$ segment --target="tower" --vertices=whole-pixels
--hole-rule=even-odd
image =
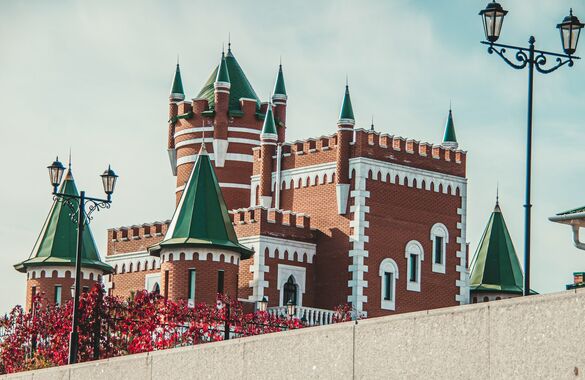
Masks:
[[[350,144],[353,139],[353,134],[355,122],[350,96],[348,84],[346,82],[345,92],[337,125],[337,142],[338,146],[336,158],[336,171],[335,175],[336,183],[336,194],[338,214],[345,214],[347,210],[347,205],[350,185],[349,172]]]
[[[271,104],[269,104],[267,110],[261,135],[261,158],[260,179],[259,196],[260,205],[266,208],[270,208],[272,204],[272,187],[273,157],[276,152],[276,143],[279,137],[276,128]]]
[[[208,153],[220,185],[228,209],[235,209],[250,206],[250,178],[252,174],[253,158],[252,149],[260,144],[260,135],[264,116],[260,111],[260,100],[251,85],[232,52],[231,46],[226,53],[221,53],[221,59],[195,98],[185,101],[175,97],[171,101],[169,115],[169,153],[175,157],[171,162],[176,180],[176,204],[179,202],[186,183],[189,177],[204,137],[212,138]]]
[[[37,294],[44,293],[50,303],[59,304],[66,302],[71,299],[71,289],[74,285],[75,279],[76,248],[77,242],[77,224],[71,218],[71,210],[62,200],[55,200],[28,259],[15,265],[15,269],[27,275],[26,310],[30,309],[33,297]],[[85,291],[101,280],[103,275],[111,273],[113,268],[101,260],[91,231],[88,224],[83,235],[82,256],[82,273],[81,286]],[[60,193],[79,196],[70,167],[59,190]]]
[[[151,255],[160,256],[161,268],[161,293],[172,300],[185,299],[191,304],[202,302],[214,304],[217,293],[224,293],[233,297],[237,296],[239,261],[251,257],[252,251],[239,243],[226,207],[218,181],[211,164],[210,156],[202,143],[197,159],[165,236],[161,242],[148,248]]]
[[[523,289],[523,273],[501,210],[498,199],[479,243],[471,265],[470,284],[471,299],[473,303],[521,296]]]

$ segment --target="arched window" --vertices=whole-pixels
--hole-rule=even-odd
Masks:
[[[424,259],[424,251],[422,245],[417,241],[413,240],[407,243],[405,251],[405,257],[407,260],[407,290],[419,292],[421,291],[421,263]]]
[[[484,298],[483,296],[483,302],[489,302],[489,297],[485,296]]]
[[[287,281],[284,285],[283,298],[283,302],[286,306],[290,300],[295,305],[297,305],[297,299],[298,287],[296,283],[293,275],[290,275]]]
[[[473,297],[473,302],[471,303],[477,303],[477,297]]]
[[[386,258],[381,262],[379,270],[379,275],[381,279],[381,309],[390,310],[395,310],[396,296],[396,281],[399,276],[398,266],[395,261],[389,258]]]
[[[152,288],[151,292],[158,295],[160,294],[160,286],[158,282],[156,282]]]
[[[432,254],[433,254],[432,261],[432,268],[433,272],[442,273],[446,273],[446,254],[448,241],[449,239],[448,230],[444,224],[440,223],[435,223],[431,229],[430,237],[432,244],[433,249]]]

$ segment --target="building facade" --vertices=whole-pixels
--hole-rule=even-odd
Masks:
[[[108,229],[108,249],[106,261],[115,271],[106,280],[111,294],[125,296],[138,289],[160,291],[174,299],[190,299],[194,302],[209,301],[220,291],[254,304],[266,297],[270,307],[278,308],[290,301],[302,307],[328,310],[349,302],[356,312],[375,316],[456,305],[469,302],[466,230],[466,152],[458,149],[451,110],[448,115],[443,143],[434,144],[356,127],[349,89],[346,85],[337,126],[328,134],[290,142],[286,142],[286,113],[288,97],[281,65],[278,70],[273,96],[268,103],[260,101],[230,48],[220,61],[197,96],[189,101],[185,100],[179,64],[176,69],[170,97],[167,147],[173,174],[176,178],[176,210],[172,220]],[[202,212],[194,197],[184,195],[199,162],[204,141],[206,148],[203,160],[208,160],[236,236],[234,243],[250,249],[250,253],[221,252],[217,245],[208,246],[198,243],[174,248],[167,253],[157,248],[177,231],[173,221],[186,206],[197,220]],[[220,271],[224,282],[220,288]],[[194,271],[196,280],[188,276]]]

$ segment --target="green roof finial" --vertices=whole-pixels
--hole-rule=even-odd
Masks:
[[[191,174],[185,186],[184,190],[163,241],[156,245],[148,248],[149,252],[157,256],[164,247],[204,247],[204,249],[214,248],[236,252],[240,253],[242,258],[247,258],[251,256],[252,250],[240,244],[235,233],[219,184],[204,144],[202,144]]]
[[[77,224],[71,220],[69,207],[63,202],[59,200],[55,200],[31,253],[28,259],[15,265],[15,269],[21,272],[26,272],[29,267],[65,266],[74,267],[76,260],[77,230]],[[102,270],[106,273],[111,273],[114,268],[101,261],[96,244],[93,238],[89,225],[87,225],[83,234],[82,265],[87,268],[93,268]],[[74,196],[79,196],[73,177],[71,169],[68,170],[58,192]]]
[[[471,266],[470,287],[471,291],[496,292],[522,294],[523,288],[523,273],[501,210],[499,206],[499,195],[496,201],[496,205],[492,213],[482,237],[480,241]]]
[[[176,70],[174,76],[171,90],[170,99],[176,101],[180,101],[185,99],[181,76],[179,63],[177,58]]]
[[[452,113],[451,106],[449,110],[448,118],[445,125],[445,129],[443,141],[443,145],[447,147],[453,148],[457,148],[458,147],[458,143],[456,137],[455,130]]]
[[[277,139],[277,134],[274,117],[273,118],[272,104],[268,104],[267,110],[262,129],[261,136],[262,139],[267,138]]]
[[[273,98],[275,97],[280,98],[284,97],[285,100],[287,95],[286,91],[283,74],[282,68],[282,64],[280,62],[276,81],[273,93]]]
[[[353,110],[351,102],[347,76],[346,79],[346,83],[345,92],[341,109],[338,124],[340,125],[345,124],[349,124],[353,125],[355,122]]]
[[[229,84],[230,82],[230,78],[224,52],[222,50],[222,55],[221,60],[215,81],[216,83],[220,83]]]

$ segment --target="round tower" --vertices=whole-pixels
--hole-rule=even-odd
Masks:
[[[162,242],[148,249],[151,254],[161,258],[161,294],[172,300],[185,299],[191,305],[203,302],[213,305],[219,292],[237,298],[239,260],[251,257],[251,250],[239,244],[216,176],[204,143],[203,144],[168,229]]]
[[[34,295],[43,294],[49,304],[60,304],[72,300],[72,290],[74,286],[75,278],[76,249],[77,241],[77,224],[71,218],[71,210],[62,200],[55,200],[33,249],[28,259],[15,265],[15,269],[27,275],[26,304],[25,309],[29,311]],[[113,269],[107,264],[101,261],[97,248],[88,224],[83,235],[82,256],[82,278],[80,284],[83,290],[88,290],[95,284],[101,282],[103,275],[111,273]],[[60,193],[79,196],[70,167],[59,190]]]
[[[278,143],[285,143],[286,131],[286,119],[287,97],[282,68],[282,64],[280,64],[274,89],[272,99],[274,106],[274,116],[278,137]]]
[[[272,205],[272,185],[273,157],[276,152],[276,143],[279,137],[277,133],[272,109],[273,107],[270,103],[267,108],[266,114],[261,135],[261,161],[260,176],[259,195],[260,205],[266,208],[270,208]]]
[[[211,143],[207,146],[210,158],[228,209],[244,208],[250,206],[250,179],[253,167],[253,148],[260,145],[260,135],[264,116],[260,112],[260,101],[233,54],[230,47],[225,55],[223,53],[220,61],[196,97],[190,103],[184,102],[178,103],[178,110],[176,115],[170,118],[175,121],[171,134],[176,155],[175,169],[177,178],[176,185],[176,201],[178,205],[197,156],[203,139]]]

